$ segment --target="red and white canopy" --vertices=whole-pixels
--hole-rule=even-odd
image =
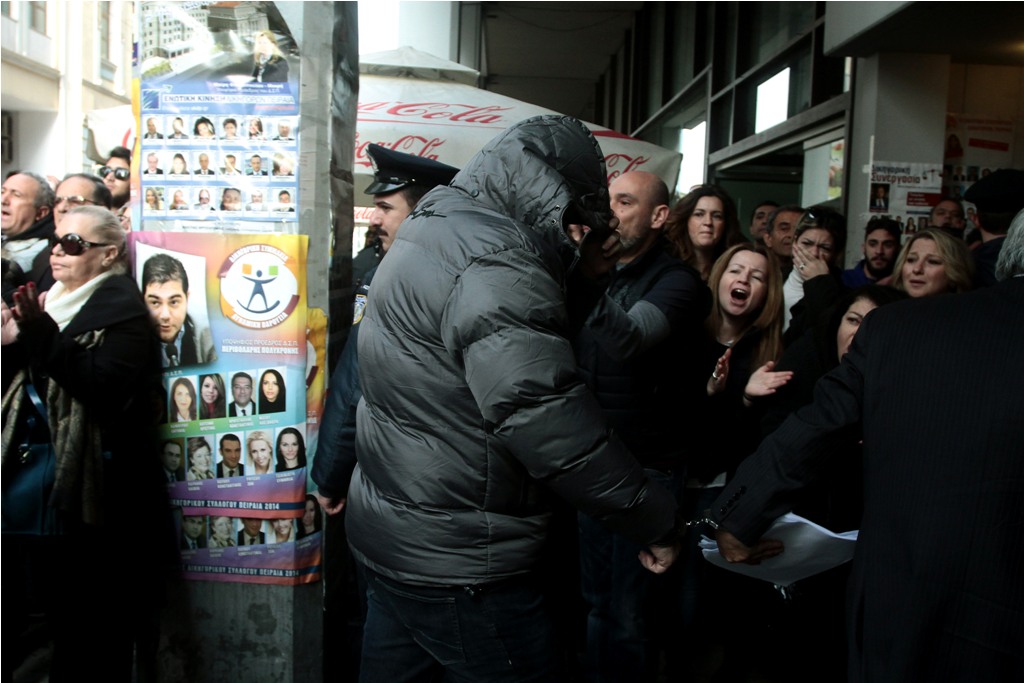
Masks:
[[[528,118],[557,112],[474,87],[479,72],[452,62],[406,47],[398,50],[365,55],[361,58],[355,162],[356,184],[356,205],[369,206],[369,198],[361,192],[369,185],[372,170],[365,149],[368,144],[376,143],[394,150],[431,158],[461,168],[493,137],[515,123]],[[680,154],[593,124],[585,123],[597,139],[605,155],[609,181],[628,170],[645,170],[655,173],[671,187],[675,186],[681,159]]]

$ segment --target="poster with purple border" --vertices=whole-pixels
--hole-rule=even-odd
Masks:
[[[182,516],[179,521],[182,532],[181,552],[183,573],[186,579],[225,582],[236,582],[290,585],[315,582],[321,578],[321,542],[322,532],[304,533],[305,520],[280,519],[271,521],[254,518],[238,518],[226,516]],[[316,506],[318,518],[321,513]]]
[[[140,82],[142,215],[146,230],[245,232],[295,232],[297,219],[299,114],[298,95],[301,30],[301,3],[247,2],[218,3],[149,1],[141,3]]]
[[[172,504],[181,509],[179,532],[184,562],[223,567],[223,571],[196,573],[207,579],[269,582],[314,580],[318,573],[308,564],[311,541],[297,542],[312,536],[319,541],[322,522],[316,500],[306,494],[307,442],[306,235],[229,235],[144,232],[131,234],[136,279],[160,336],[165,396],[160,459]],[[201,552],[197,560],[194,551],[226,550],[242,544],[246,525],[261,526],[260,545],[276,545],[274,552]],[[269,573],[241,573],[228,569],[251,568],[263,559]],[[293,559],[282,567],[285,554]]]

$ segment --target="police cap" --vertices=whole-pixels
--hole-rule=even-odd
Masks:
[[[447,185],[459,171],[459,169],[430,159],[391,150],[376,144],[368,144],[367,153],[372,163],[374,171],[374,181],[365,189],[366,194],[375,195],[392,193],[411,185],[416,185],[431,188],[438,185]]]

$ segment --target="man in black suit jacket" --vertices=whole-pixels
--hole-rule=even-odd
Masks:
[[[221,459],[216,466],[216,476],[220,478],[244,476],[244,464],[240,462],[242,454],[241,441],[237,434],[228,433],[221,437],[219,444]]]
[[[179,439],[168,439],[163,441],[161,448],[161,459],[163,476],[167,483],[173,483],[186,480],[182,465],[183,445]]]
[[[184,550],[207,548],[207,543],[206,535],[204,532],[204,518],[201,516],[182,516],[182,533],[180,541],[180,547]]]
[[[229,417],[246,416],[256,415],[257,411],[256,403],[253,399],[253,382],[252,378],[248,373],[242,372],[238,372],[233,375],[231,379],[231,389],[234,400],[229,405]]]
[[[731,561],[757,561],[778,553],[782,544],[759,537],[777,516],[791,509],[796,494],[819,474],[818,463],[830,456],[830,439],[839,431],[862,426],[864,449],[864,513],[852,569],[848,598],[849,681],[1024,681],[1024,423],[1024,211],[1014,221],[999,261],[1000,283],[986,290],[899,302],[868,314],[841,366],[818,382],[814,403],[796,412],[746,460],[710,511],[723,555]]]
[[[237,537],[237,546],[241,546],[257,544],[261,545],[266,543],[266,539],[265,532],[262,531],[262,520],[257,518],[242,518],[243,529],[238,532]]]

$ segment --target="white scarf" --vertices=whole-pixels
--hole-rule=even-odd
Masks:
[[[57,282],[51,287],[46,296],[44,310],[57,324],[62,332],[79,312],[82,307],[91,297],[106,279],[116,273],[108,270],[90,280],[72,291],[68,291],[62,282]]]

